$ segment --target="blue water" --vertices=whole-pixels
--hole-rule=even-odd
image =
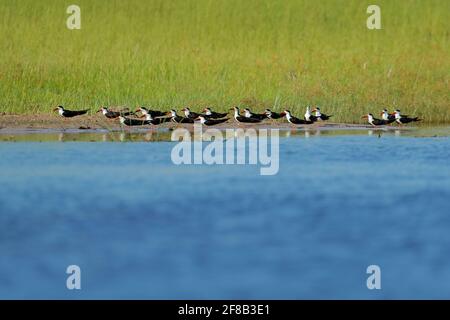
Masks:
[[[402,298],[450,298],[450,137],[428,138],[350,135],[307,139],[295,137],[280,139],[280,170],[276,176],[259,176],[259,166],[216,165],[174,166],[169,158],[173,142],[136,143],[36,142],[0,143],[0,298],[86,298],[231,299],[362,298],[379,299]],[[73,264],[80,265],[82,289],[70,291],[66,288],[66,267]],[[368,290],[366,268],[373,263],[381,268],[381,290]]]

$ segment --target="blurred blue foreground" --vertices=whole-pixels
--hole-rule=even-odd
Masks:
[[[65,142],[39,142],[0,143],[0,298],[38,298],[222,299],[373,298],[450,298],[450,138],[384,135],[380,137],[365,135],[342,135],[305,138],[300,136],[280,137],[280,170],[276,176],[259,176],[259,166],[206,165],[174,166],[169,156],[175,142]],[[74,263],[82,269],[82,290],[69,291],[66,287],[66,267]],[[373,264],[381,266],[382,290],[367,290],[366,267]]]

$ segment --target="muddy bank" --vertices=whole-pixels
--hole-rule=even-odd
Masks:
[[[110,131],[116,131],[125,129],[130,130],[167,129],[175,128],[179,127],[192,128],[191,124],[183,125],[168,123],[156,126],[128,127],[123,127],[120,123],[118,119],[108,119],[101,115],[89,115],[72,118],[63,118],[57,115],[40,114],[34,115],[6,115],[0,115],[0,132],[15,132],[22,131],[26,132],[59,131],[97,131],[101,130]],[[294,128],[329,129],[362,129],[373,128],[372,126],[360,124],[346,124],[327,122],[320,122],[310,125],[305,125],[295,126],[291,125],[285,120],[267,120],[257,124],[238,124],[231,117],[230,120],[222,124],[214,126],[214,128],[248,128],[252,127],[257,128],[271,128],[290,129]],[[384,130],[399,129],[395,126],[384,126]]]
[[[40,142],[49,141],[87,141],[91,142],[104,141],[172,141],[173,129],[183,127],[192,132],[195,127],[191,124],[184,124],[166,123],[156,126],[139,126],[133,127],[121,126],[119,119],[111,120],[99,115],[78,117],[66,119],[55,115],[42,115],[33,116],[27,115],[0,115],[0,142],[36,141]],[[264,129],[275,128],[280,129],[279,137],[303,137],[308,138],[317,137],[351,135],[366,135],[379,137],[392,135],[399,136],[430,137],[450,137],[450,126],[417,127],[411,126],[399,127],[395,125],[389,126],[382,126],[375,128],[369,125],[357,124],[346,124],[326,122],[319,122],[312,125],[305,125],[297,126],[291,125],[284,120],[279,121],[267,120],[259,124],[237,124],[233,118],[225,123],[211,127],[203,126],[203,130],[213,128],[221,130],[237,128],[245,128]]]
[[[0,130],[9,129],[23,130],[32,129],[53,129],[57,130],[74,129],[109,129],[120,128],[119,120],[115,121],[103,118],[99,115],[75,117],[76,118],[63,118],[57,115],[41,114],[35,115],[0,115]]]

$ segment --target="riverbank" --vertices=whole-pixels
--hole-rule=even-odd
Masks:
[[[118,120],[108,120],[100,116],[86,116],[82,118],[66,119],[53,115],[42,115],[34,117],[28,116],[10,116],[0,116],[0,142],[82,142],[144,142],[173,141],[172,135],[175,128],[185,128],[193,133],[195,127],[191,124],[182,125],[169,123],[157,126],[122,127]],[[213,127],[203,126],[203,131],[212,128],[222,130],[240,128],[244,129],[279,129],[278,134],[280,138],[296,137],[313,138],[332,136],[365,135],[380,137],[389,136],[420,137],[450,137],[450,125],[432,126],[407,126],[399,127],[395,125],[383,126],[375,128],[369,125],[333,123],[328,122],[309,125],[293,126],[283,121],[265,121],[259,124],[239,125],[232,119],[227,122]],[[256,130],[256,135],[260,132]]]
[[[49,130],[56,131],[79,130],[77,131],[96,130],[116,131],[125,128],[131,130],[144,130],[162,128],[168,129],[181,127],[192,128],[192,124],[183,124],[167,123],[156,126],[125,127],[121,125],[118,119],[108,119],[100,115],[88,115],[72,118],[63,118],[57,115],[49,114],[38,114],[34,115],[0,115],[0,132],[16,131],[33,132],[31,131],[41,132]],[[328,122],[317,122],[311,125],[291,125],[285,119],[277,120],[266,120],[257,124],[238,124],[230,115],[230,119],[225,123],[214,126],[214,128],[269,128],[290,129],[294,128],[349,129],[374,129],[372,125]],[[378,127],[387,130],[395,130],[400,128],[394,124],[393,125]]]

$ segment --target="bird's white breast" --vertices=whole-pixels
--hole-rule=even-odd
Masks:
[[[304,117],[305,115],[305,119],[309,121],[310,120],[311,112],[310,114],[309,110],[305,113]]]

